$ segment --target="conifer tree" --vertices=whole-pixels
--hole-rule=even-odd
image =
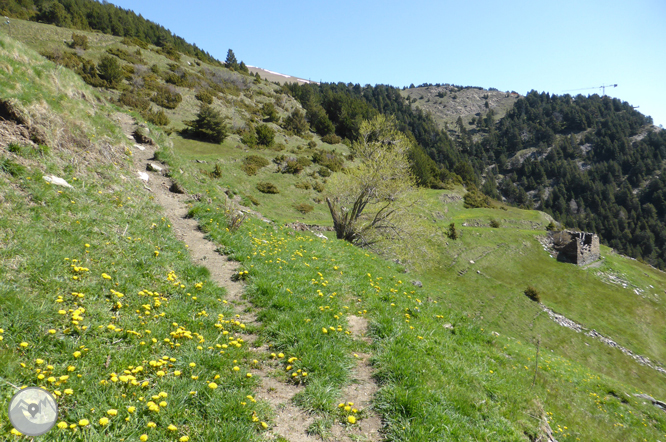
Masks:
[[[229,49],[227,55],[225,62],[225,66],[230,69],[235,70],[238,68],[238,62],[234,53],[232,49]]]

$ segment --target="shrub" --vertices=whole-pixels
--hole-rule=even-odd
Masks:
[[[256,134],[253,128],[250,127],[250,129],[243,131],[240,139],[242,143],[251,148],[252,148],[256,147],[258,142]]]
[[[209,91],[201,89],[195,96],[195,98],[201,102],[211,105],[213,102],[213,96]]]
[[[124,78],[124,74],[122,68],[120,64],[116,58],[108,55],[104,55],[100,61],[97,67],[99,74],[107,83],[109,87],[114,87]]]
[[[303,214],[306,214],[312,211],[314,208],[313,206],[305,203],[301,203],[303,204],[294,205],[294,207],[295,209]]]
[[[269,126],[265,124],[260,124],[262,125],[257,126],[256,131],[257,141],[259,145],[270,146],[274,141],[275,135],[275,131]]]
[[[298,174],[306,167],[312,164],[310,160],[306,158],[302,157],[287,157],[284,155],[279,155],[273,160],[278,166],[278,170],[282,173]]]
[[[295,187],[300,189],[307,190],[311,189],[311,187],[312,187],[310,183],[306,181],[301,181],[303,182],[297,182],[295,185]]]
[[[250,155],[243,160],[243,164],[240,168],[248,175],[255,175],[258,170],[270,164],[268,160],[260,156],[256,155]]]
[[[270,122],[278,122],[280,118],[278,113],[273,103],[268,102],[263,104],[261,111],[266,120]]]
[[[312,149],[316,148],[317,144],[314,140],[308,142],[308,147]]]
[[[148,43],[135,37],[124,37],[121,43],[127,46],[130,46],[135,45],[143,49],[148,49],[149,47]]]
[[[277,187],[273,184],[269,182],[259,182],[256,187],[260,192],[268,194],[275,194],[279,193],[279,191]]]
[[[259,206],[260,204],[258,200],[254,197],[251,195],[245,195],[248,200],[255,206]]]
[[[142,97],[135,91],[125,91],[120,95],[117,102],[127,107],[142,111],[148,110],[150,106],[150,102],[147,98]]]
[[[252,164],[260,168],[264,167],[270,164],[270,163],[266,158],[256,155],[250,155],[243,160],[247,164]]]
[[[221,178],[223,174],[222,168],[221,167],[219,163],[216,163],[214,169],[210,172],[210,176],[214,178]]]
[[[201,103],[199,112],[197,114],[197,118],[193,121],[184,122],[188,127],[187,131],[196,137],[203,140],[217,143],[221,143],[228,135],[228,128],[224,118],[219,111],[204,103]]]
[[[133,64],[145,64],[145,60],[139,55],[133,54],[121,48],[108,48],[106,52],[117,57],[120,59]]]
[[[294,109],[290,115],[284,120],[284,125],[285,129],[292,131],[298,135],[302,134],[309,131],[309,125],[305,117],[305,113],[298,109]]]
[[[88,49],[88,40],[87,36],[79,34],[73,33],[71,39],[72,37],[72,43],[71,41],[70,47],[75,48],[80,48],[84,50]]]
[[[151,97],[151,101],[164,108],[169,109],[175,109],[182,101],[182,95],[170,87],[166,86],[159,85],[156,89],[155,94]]]
[[[321,138],[322,142],[329,144],[338,144],[342,142],[342,139],[338,136],[333,133],[325,135]]]
[[[455,223],[452,222],[449,226],[448,228],[447,235],[450,239],[454,240],[459,239],[460,235],[455,226]]]
[[[475,186],[471,186],[470,190],[463,196],[464,202],[464,208],[486,208],[490,207],[490,198],[484,194],[479,191]]]
[[[168,126],[170,123],[170,121],[164,110],[160,109],[161,110],[153,111],[152,109],[148,109],[142,112],[142,116],[149,122],[156,125],[161,126]]]
[[[524,293],[527,297],[536,302],[540,302],[540,296],[537,289],[533,286],[529,286],[525,289]]]
[[[325,167],[320,167],[317,172],[320,176],[325,177],[329,177],[331,174],[331,170]]]
[[[324,184],[317,181],[313,186],[313,189],[320,193],[324,191],[325,189],[325,188]]]
[[[546,230],[549,231],[553,231],[557,229],[557,227],[553,221],[549,221],[551,222],[546,226]]]
[[[499,228],[501,225],[500,221],[496,219],[491,219],[490,222],[490,226],[493,228]]]
[[[258,168],[254,165],[250,164],[242,164],[241,166],[241,170],[245,172],[248,176],[254,176],[258,172]]]
[[[338,154],[336,152],[318,151],[313,154],[312,158],[313,162],[314,162],[329,169],[334,172],[338,172],[342,170],[344,162],[344,159]]]

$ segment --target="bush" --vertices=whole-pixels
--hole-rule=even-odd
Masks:
[[[214,169],[210,172],[210,176],[213,178],[221,178],[223,174],[222,168],[221,167],[219,163],[216,163]]]
[[[116,58],[108,55],[104,55],[100,61],[97,67],[99,74],[107,83],[109,87],[114,87],[124,78],[124,74],[122,68],[120,64]]]
[[[197,114],[197,118],[193,121],[188,121],[184,123],[188,126],[188,132],[197,138],[216,143],[221,143],[228,135],[228,128],[224,118],[219,111],[204,103],[201,103],[199,112]]]
[[[147,111],[150,107],[150,101],[145,98],[140,96],[137,91],[124,91],[119,97],[117,101],[127,107],[135,109],[141,111]]]
[[[312,149],[316,148],[317,144],[314,140],[308,142],[308,147]]]
[[[250,129],[243,131],[240,139],[242,143],[251,148],[252,148],[256,147],[258,142],[256,134],[253,128],[250,128]]]
[[[72,41],[70,45],[71,48],[80,48],[84,50],[88,49],[88,40],[87,36],[79,34],[73,33],[71,39],[72,37]]]
[[[156,125],[161,126],[168,126],[170,123],[170,121],[164,110],[161,109],[157,111],[153,111],[152,109],[148,109],[142,112],[142,116],[149,122]]]
[[[287,157],[284,155],[278,155],[273,161],[278,165],[278,170],[282,173],[298,174],[306,167],[312,164],[310,160],[306,158],[302,157]]]
[[[449,226],[448,228],[447,235],[450,239],[454,240],[459,239],[460,235],[455,226],[455,223],[452,222]]]
[[[471,186],[469,191],[463,196],[464,202],[464,208],[486,208],[490,207],[490,198],[484,194],[479,191],[475,186]]]
[[[200,90],[195,96],[195,98],[201,102],[211,105],[213,102],[213,96],[209,91],[205,90]]]
[[[340,144],[343,140],[338,136],[332,133],[326,135],[321,138],[322,142],[329,144]]]
[[[258,200],[254,197],[251,195],[245,195],[246,198],[255,206],[259,206],[260,204]]]
[[[317,172],[320,176],[324,177],[328,177],[330,176],[332,172],[328,168],[324,167],[320,167]]]
[[[279,193],[279,191],[277,187],[273,184],[269,182],[259,182],[256,187],[260,192],[268,194],[275,194]]]
[[[324,184],[317,181],[313,186],[313,189],[320,193],[324,191],[325,189],[325,188]]]
[[[124,37],[121,43],[127,46],[131,46],[135,45],[143,49],[148,49],[149,47],[148,43],[135,37]]]
[[[257,141],[259,145],[270,146],[274,141],[275,135],[275,131],[269,126],[265,124],[260,124],[262,125],[257,126],[256,131]]]
[[[268,160],[262,157],[255,155],[250,155],[244,159],[241,168],[247,175],[251,176],[256,174],[258,170],[270,164]]]
[[[133,64],[145,64],[145,60],[139,55],[133,54],[121,48],[108,48],[106,52],[117,57],[120,59]]]
[[[311,189],[311,187],[312,187],[310,183],[306,181],[301,181],[303,182],[297,182],[295,185],[295,187],[300,189],[307,190]]]
[[[314,208],[313,206],[308,204],[302,203],[303,204],[294,205],[294,207],[295,209],[303,214],[306,214],[312,211]]]
[[[558,228],[557,227],[553,221],[549,221],[551,222],[546,226],[546,230],[549,231],[554,231]]]
[[[266,166],[270,164],[270,163],[266,158],[256,155],[250,155],[243,160],[245,164],[250,164],[254,165],[259,168],[265,167]]]
[[[309,131],[309,125],[305,117],[305,113],[298,109],[294,109],[290,115],[284,120],[284,128],[293,132],[298,135],[302,134]]]
[[[261,111],[266,120],[270,122],[274,122],[276,123],[278,122],[280,118],[278,113],[277,112],[273,103],[267,102],[262,107]]]
[[[256,166],[249,164],[242,164],[241,166],[241,170],[245,172],[248,176],[254,176],[258,172],[258,168]]]
[[[314,162],[329,169],[334,172],[338,172],[342,170],[344,162],[344,159],[338,154],[336,152],[318,151],[313,154],[312,158],[313,162]]]
[[[182,101],[182,95],[170,87],[161,85],[157,87],[155,94],[151,97],[151,101],[164,108],[169,109],[175,109]]]
[[[499,228],[501,225],[500,221],[496,219],[491,219],[490,222],[490,227],[495,228]]]
[[[525,290],[524,293],[527,297],[536,302],[540,302],[540,296],[536,288],[532,286],[528,286]]]

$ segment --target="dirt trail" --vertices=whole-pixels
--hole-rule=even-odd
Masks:
[[[371,355],[366,353],[355,353],[356,365],[352,373],[352,383],[343,390],[343,401],[354,403],[353,407],[365,411],[365,417],[359,421],[355,426],[349,427],[334,426],[332,430],[334,440],[349,441],[369,441],[376,442],[382,439],[379,432],[381,428],[381,420],[372,408],[372,399],[379,388],[372,376],[372,369],[370,363]],[[353,315],[347,317],[350,330],[355,339],[359,339],[369,343],[373,341],[367,336],[368,323],[366,318]]]
[[[150,163],[167,168],[154,159],[155,146],[143,144],[134,146],[133,155],[137,176],[147,176],[148,180],[144,186],[154,197],[154,201],[163,208],[177,238],[187,244],[192,261],[209,269],[212,280],[227,291],[226,299],[239,317],[241,322],[248,324],[255,323],[256,319],[249,302],[243,299],[243,283],[231,279],[234,274],[238,272],[239,266],[237,262],[231,261],[217,251],[217,246],[205,238],[195,219],[187,218],[188,209],[186,201],[192,197],[171,191],[172,181],[158,172],[148,170],[147,165]],[[291,442],[310,442],[321,441],[319,437],[308,434],[307,430],[317,417],[303,412],[290,401],[303,388],[280,381],[275,377],[277,364],[273,366],[269,362],[254,373],[262,381],[257,390],[256,398],[267,401],[274,408],[275,416],[275,425],[265,435],[268,440],[274,440],[281,437]],[[380,420],[370,407],[372,398],[377,390],[377,386],[372,378],[368,354],[357,354],[358,362],[352,376],[355,382],[344,390],[344,401],[354,403],[355,408],[367,409],[367,417],[361,420],[354,427],[346,428],[336,424],[331,431],[334,441],[379,441]],[[350,319],[350,328],[354,336],[369,342],[365,335],[367,328],[367,320],[353,316]],[[129,116],[122,114],[116,118],[130,140],[136,123]],[[245,335],[244,339],[251,344],[257,337],[253,335]],[[266,346],[253,349],[258,352],[267,350]]]

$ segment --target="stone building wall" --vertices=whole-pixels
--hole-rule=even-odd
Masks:
[[[579,265],[587,265],[599,259],[600,255],[599,239],[597,235],[593,233],[572,231],[567,230],[562,232],[557,232],[553,234],[554,246],[558,253],[558,259],[564,261]]]

